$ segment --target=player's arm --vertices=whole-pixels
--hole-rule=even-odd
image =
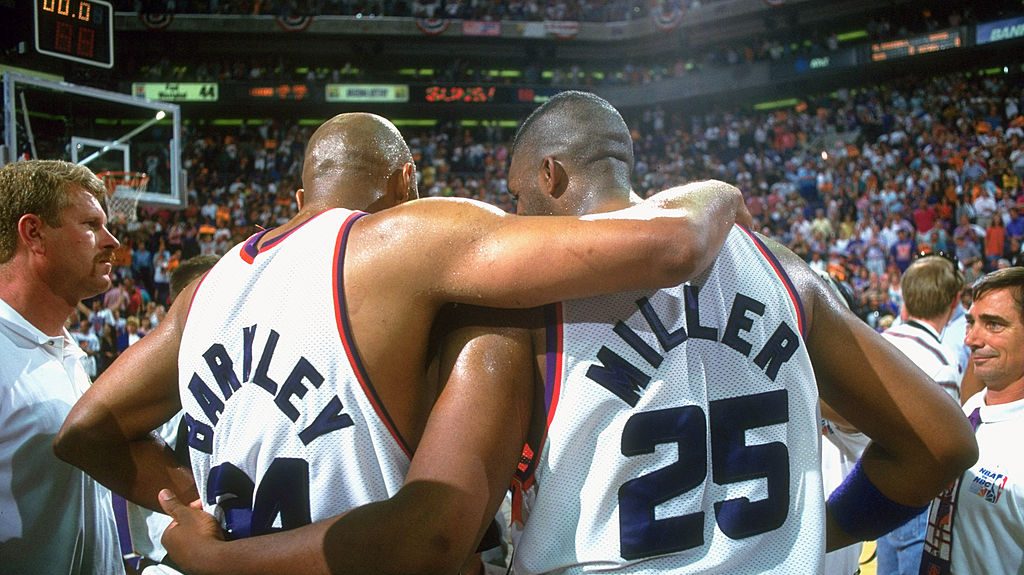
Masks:
[[[473,309],[468,323],[463,321],[449,334],[441,354],[441,374],[448,379],[433,409],[402,489],[391,499],[359,507],[342,516],[280,533],[227,542],[218,540],[219,529],[209,515],[173,500],[164,507],[175,519],[162,540],[172,559],[190,573],[202,574],[229,573],[236,575],[260,574],[391,573],[456,573],[476,548],[504,496],[525,440],[531,413],[534,376],[533,351],[528,330],[521,327],[497,327],[492,310],[482,317]],[[509,326],[520,320],[509,319]]]
[[[787,249],[768,241],[797,286],[808,315],[807,344],[822,399],[872,441],[860,459],[864,474],[883,496],[899,505],[916,508],[926,505],[977,458],[977,446],[970,427],[956,403],[903,354],[848,310],[803,261]],[[828,546],[831,551],[859,540],[838,527],[830,504]]]
[[[161,488],[170,488],[189,501],[198,497],[191,470],[176,463],[171,450],[151,431],[168,420],[181,409],[177,382],[177,356],[186,314],[195,284],[180,296],[159,326],[126,350],[97,380],[71,410],[54,442],[54,449],[58,457],[80,468],[115,492],[140,505],[160,511],[157,494]]]
[[[838,427],[838,428],[848,432],[856,432],[857,430],[847,420],[828,404],[824,401],[819,402],[822,417],[829,420]]]
[[[378,224],[365,217],[370,235],[395,245],[390,266],[416,267],[422,293],[441,302],[450,301],[500,307],[532,307],[561,300],[628,290],[674,286],[704,270],[718,252],[738,215],[747,214],[740,192],[735,187],[719,182],[703,182],[668,191],[655,203],[673,208],[656,209],[647,203],[620,211],[581,218],[547,216],[543,217],[512,216],[477,202],[430,199],[414,201],[376,216]]]

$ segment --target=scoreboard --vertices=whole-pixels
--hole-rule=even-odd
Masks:
[[[35,47],[37,52],[48,55],[73,61],[105,68],[112,68],[114,63],[113,32],[113,5],[105,0],[34,0]]]

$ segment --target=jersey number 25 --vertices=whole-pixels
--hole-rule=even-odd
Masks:
[[[789,454],[787,446],[780,442],[747,446],[745,436],[747,429],[788,422],[788,397],[785,389],[709,402],[707,416],[701,407],[693,405],[639,413],[630,417],[623,429],[621,452],[627,457],[653,453],[657,444],[677,443],[680,458],[672,464],[626,482],[619,489],[620,550],[623,558],[632,560],[687,550],[704,544],[705,511],[658,519],[654,518],[656,506],[702,485],[707,478],[708,420],[710,421],[712,479],[718,486],[762,478],[766,480],[767,498],[755,502],[743,497],[714,502],[716,522],[723,533],[733,539],[741,539],[779,528],[787,518],[789,504]]]

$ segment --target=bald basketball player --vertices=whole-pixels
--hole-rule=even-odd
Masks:
[[[397,493],[439,390],[425,382],[428,337],[435,316],[446,301],[525,308],[567,298],[676,283],[697,273],[711,261],[734,219],[746,216],[738,190],[718,182],[666,192],[644,206],[605,217],[544,219],[512,217],[477,202],[435,199],[406,202],[416,196],[414,166],[407,146],[390,122],[368,114],[342,114],[316,131],[308,147],[298,214],[284,226],[255,235],[229,252],[204,278],[181,293],[163,323],[115,363],[73,409],[54,445],[57,453],[135,502],[157,509],[159,488],[167,487],[183,501],[199,498],[206,510],[220,517],[229,538],[240,538],[294,528]],[[184,408],[193,469],[179,468],[166,450],[147,433],[179,409]]]
[[[570,302],[531,315],[517,314],[518,324],[493,312],[475,317],[445,351],[450,376],[427,429],[487,429],[486,422],[502,421],[511,432],[477,448],[481,470],[506,466],[534,395],[526,381],[532,376],[547,386],[538,387],[534,449],[525,452],[519,481],[532,505],[515,556],[516,572],[579,571],[592,566],[619,573],[656,571],[672,573],[819,572],[824,549],[825,507],[820,495],[816,374],[823,394],[875,439],[854,479],[830,505],[829,546],[833,548],[883,532],[922,504],[976,456],[976,448],[949,401],[929,387],[927,377],[847,311],[802,262],[782,247],[737,228],[711,270],[685,286]],[[306,573],[342,572],[356,549],[375,556],[406,553],[409,531],[428,539],[433,516],[478,519],[487,500],[473,496],[486,486],[488,477],[444,476],[445,447],[467,446],[433,441],[442,434],[426,433],[401,494],[389,501],[365,506],[339,519],[271,537],[247,548],[215,542],[210,522],[175,503],[172,511],[182,522],[167,533],[204,565],[247,565],[237,572],[287,572],[288,561],[308,560]],[[510,184],[524,212],[545,214],[603,212],[628,205],[632,152],[625,124],[609,104],[591,95],[565,94],[545,105],[525,124],[516,140]],[[469,395],[483,388],[492,402],[459,405],[455,388]],[[419,508],[419,522],[409,521],[396,529],[393,519]],[[435,512],[422,501],[431,493]],[[654,506],[673,504],[656,516]]]

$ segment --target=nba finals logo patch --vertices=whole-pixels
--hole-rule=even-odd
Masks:
[[[969,486],[969,491],[974,494],[982,498],[989,503],[997,504],[1006,486],[1009,477],[998,471],[991,470],[981,467]]]

